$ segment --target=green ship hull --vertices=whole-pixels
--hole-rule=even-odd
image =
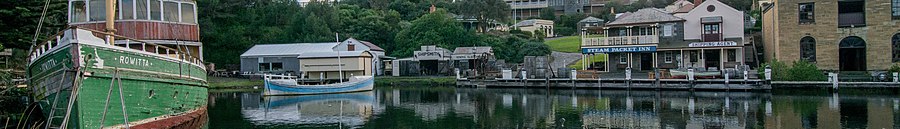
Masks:
[[[70,29],[60,38],[44,47],[35,49],[27,70],[29,79],[29,86],[34,94],[34,98],[41,106],[44,114],[48,119],[48,127],[65,128],[119,128],[127,126],[131,128],[200,128],[206,125],[207,85],[205,67],[197,60],[187,60],[183,54],[159,54],[160,49],[153,45],[154,50],[149,53],[147,48],[142,50],[106,44],[90,31],[78,29]],[[148,44],[142,44],[143,49]]]

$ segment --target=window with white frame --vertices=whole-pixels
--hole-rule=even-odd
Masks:
[[[179,22],[180,20],[179,8],[179,4],[175,2],[169,1],[165,1],[163,5],[163,19],[164,21],[175,22]]]
[[[150,20],[162,20],[162,13],[161,2],[158,0],[150,0],[149,4],[150,10],[149,8],[150,16]]]
[[[71,5],[70,12],[70,22],[86,22],[87,20],[87,9],[85,1],[71,1],[70,7]]]
[[[105,11],[106,13],[105,5],[105,1],[103,0],[89,0],[89,6],[88,4],[89,11],[90,21],[104,21],[106,17]]]
[[[619,64],[627,64],[628,62],[628,56],[627,58],[626,54],[620,54],[619,57]]]
[[[675,25],[667,24],[663,26],[663,36],[672,36],[674,32],[673,27]]]
[[[665,63],[672,63],[674,59],[674,55],[672,51],[668,51],[664,52],[664,59]]]
[[[182,3],[181,6],[181,10],[182,22],[191,23],[196,23],[196,17],[194,16],[195,12],[194,4],[184,3]]]
[[[134,4],[135,6],[134,0],[120,0],[119,5],[120,3],[120,12],[121,16],[117,19],[134,19]]]
[[[135,19],[139,19],[146,20],[148,19],[148,0],[135,0]]]

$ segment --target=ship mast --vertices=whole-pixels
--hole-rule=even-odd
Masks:
[[[107,37],[106,35],[107,40],[106,40],[108,44],[113,45],[114,45],[114,37],[110,35],[114,35],[116,30],[115,29],[114,22],[115,16],[116,0],[105,0],[106,18],[106,20],[105,18]]]

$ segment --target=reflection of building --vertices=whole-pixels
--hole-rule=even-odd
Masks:
[[[889,68],[890,64],[900,62],[900,29],[900,2],[895,0],[770,0],[764,3],[762,16],[763,28],[763,39],[765,43],[765,60],[777,60],[789,63],[801,60],[811,62],[817,65],[820,69],[849,71],[884,70]]]
[[[582,34],[582,52],[587,55],[601,53],[609,54],[606,66],[588,66],[604,71],[619,71],[629,68],[636,70],[651,70],[655,68],[671,69],[688,68],[697,68],[702,71],[709,70],[723,70],[727,68],[733,68],[737,65],[744,66],[745,45],[743,40],[743,13],[717,0],[708,0],[692,10],[682,15],[674,15],[663,10],[652,8],[641,9],[635,12],[620,17],[606,24],[602,29],[587,28]]]
[[[554,37],[554,30],[553,32],[554,26],[554,22],[549,20],[533,19],[529,19],[531,20],[525,20],[515,24],[514,27],[517,28],[522,31],[529,32],[533,33],[533,34],[537,35],[538,32],[543,32],[545,37]]]

